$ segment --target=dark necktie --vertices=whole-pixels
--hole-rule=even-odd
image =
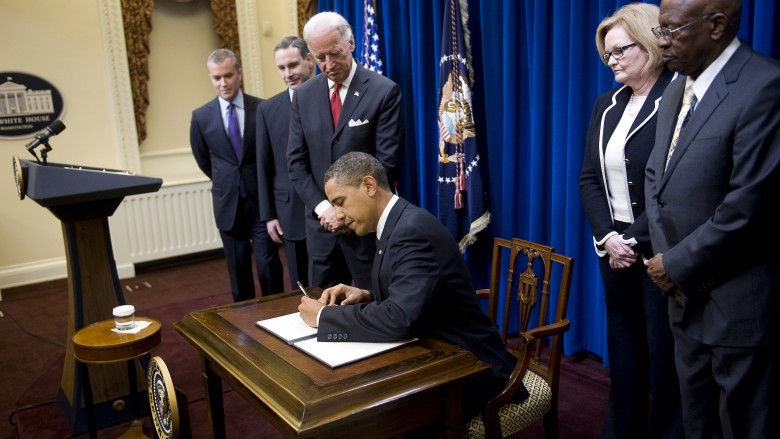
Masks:
[[[339,119],[342,107],[341,97],[340,99],[339,90],[342,84],[336,83],[334,85],[334,90],[331,96],[330,103],[332,115],[333,125],[335,129]]]
[[[229,102],[228,109],[228,135],[234,151],[239,162],[240,163],[242,159],[242,137],[239,126],[235,109],[233,104]],[[242,180],[239,177],[239,192],[242,197],[246,197],[246,190]]]
[[[237,158],[241,161],[242,155],[242,138],[238,121],[234,106],[231,102],[228,106],[228,135]]]

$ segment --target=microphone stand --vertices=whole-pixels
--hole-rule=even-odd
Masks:
[[[45,142],[42,142],[45,147],[41,152],[41,156],[43,160],[43,165],[47,165],[47,156],[48,152],[52,150],[52,148],[49,144],[48,141],[43,141]]]
[[[52,148],[47,141],[40,142],[45,148],[41,152],[42,163],[35,151],[35,147],[33,148],[29,148],[28,150],[36,159],[37,163],[45,165],[47,164],[47,158],[48,152],[52,150]]]
[[[34,149],[28,149],[29,152],[33,155],[36,160],[37,163],[40,164],[41,164],[41,161],[36,153]]]

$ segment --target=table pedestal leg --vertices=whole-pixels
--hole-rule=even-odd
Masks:
[[[214,439],[225,439],[226,436],[222,387],[222,381],[220,377],[211,370],[207,359],[202,358],[202,369],[208,407],[208,413],[213,432]]]
[[[83,389],[85,408],[89,433],[91,439],[97,439],[97,432],[95,412],[92,389],[91,382],[89,376],[88,365],[84,363],[80,363],[80,367],[82,371],[82,391]]]

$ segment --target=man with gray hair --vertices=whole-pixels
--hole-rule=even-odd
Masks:
[[[333,12],[325,12],[314,15],[305,26],[303,34],[321,73],[296,89],[291,105],[289,137],[287,154],[289,176],[306,207],[306,231],[309,260],[310,284],[326,288],[341,283],[350,284],[354,281],[359,288],[370,287],[370,272],[376,244],[374,235],[358,236],[350,231],[336,216],[336,212],[324,193],[324,174],[328,167],[341,156],[352,151],[362,151],[375,156],[385,168],[390,183],[394,183],[403,135],[403,127],[400,112],[401,93],[397,84],[385,77],[363,68],[351,57],[355,47],[353,34],[349,23],[340,15]]]
[[[234,53],[227,49],[218,49],[211,53],[207,60],[208,75],[218,96],[192,112],[190,132],[190,142],[194,157],[199,167],[212,182],[213,208],[216,222],[223,244],[234,302],[254,298],[256,293],[252,265],[252,255],[254,252],[256,268],[263,294],[274,294],[283,291],[282,267],[277,249],[268,236],[265,225],[259,218],[257,172],[255,145],[255,128],[256,112],[260,99],[241,92],[242,71],[240,62]]]

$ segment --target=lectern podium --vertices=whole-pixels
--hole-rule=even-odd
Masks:
[[[60,407],[74,435],[87,432],[86,418],[82,398],[82,378],[74,356],[74,347],[70,341],[77,330],[92,323],[112,318],[112,307],[126,303],[118,280],[107,217],[114,213],[125,196],[158,191],[162,184],[162,179],[140,176],[121,171],[53,163],[44,164],[13,158],[20,198],[27,196],[48,209],[61,221],[66,253],[68,277],[68,319],[66,352],[58,399]],[[128,393],[129,386],[126,364],[89,365],[98,429],[132,419]],[[144,392],[138,396],[141,403],[147,399]]]

